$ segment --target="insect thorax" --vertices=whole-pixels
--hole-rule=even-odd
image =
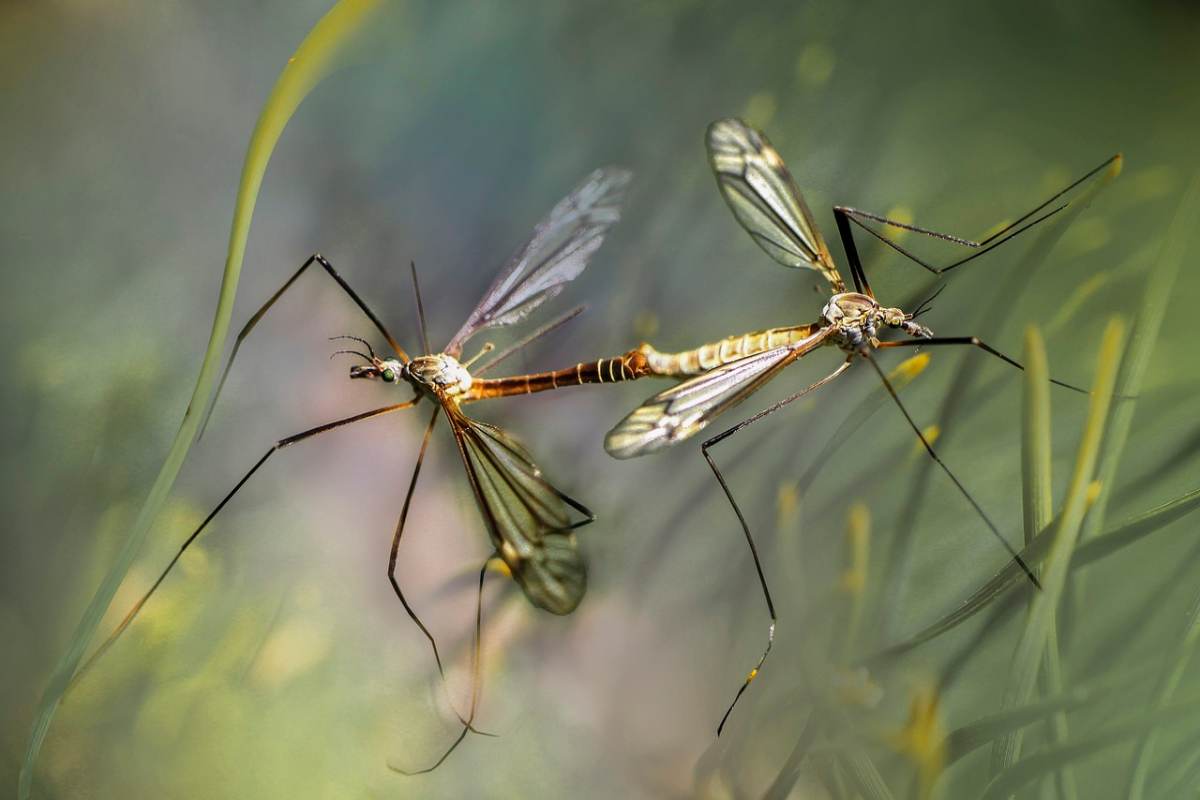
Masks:
[[[875,339],[880,329],[884,327],[906,328],[908,317],[901,309],[883,307],[870,296],[854,292],[834,294],[822,310],[822,318],[825,323],[836,328],[835,341],[842,347],[855,349]]]
[[[405,366],[405,378],[418,389],[455,396],[470,391],[473,380],[467,369],[454,357],[444,354],[416,356]]]

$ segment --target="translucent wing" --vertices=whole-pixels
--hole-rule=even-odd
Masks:
[[[579,604],[586,590],[586,566],[577,548],[573,529],[583,523],[572,524],[564,495],[547,482],[525,448],[499,428],[466,417],[456,405],[444,404],[478,504],[493,544],[527,597],[536,606],[558,615],[569,614]]]
[[[778,347],[732,361],[681,383],[653,396],[614,427],[605,437],[605,447],[611,456],[624,459],[647,454],[675,444],[690,437],[704,428],[718,415],[740,403],[770,380],[786,366],[821,344],[830,334],[833,328],[822,328],[800,343]]]
[[[844,291],[844,283],[813,220],[812,215],[781,157],[762,133],[735,118],[713,122],[708,128],[707,141],[710,164],[717,178],[719,189],[736,218],[760,247],[778,262],[786,266],[810,268],[821,273],[836,293]]]
[[[578,276],[601,244],[609,228],[619,220],[621,203],[632,174],[621,168],[601,168],[592,173],[573,191],[556,205],[537,226],[528,242],[511,258],[460,330],[456,333],[444,352],[458,357],[464,343],[482,329],[513,324],[524,317],[543,302],[557,294],[565,284]]]

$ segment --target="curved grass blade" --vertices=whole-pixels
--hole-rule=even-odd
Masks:
[[[1167,708],[1179,685],[1200,641],[1200,597],[1193,606],[1183,638],[1178,647],[1170,667],[1160,677],[1156,694],[1155,708],[1159,710]],[[1139,743],[1132,760],[1127,793],[1129,800],[1142,800],[1153,754],[1159,738],[1159,729],[1156,727],[1149,730]]]
[[[1002,282],[991,288],[993,300],[982,312],[973,327],[972,333],[985,340],[994,339],[1019,305],[1020,296],[1031,286],[1030,277],[1040,268],[1075,219],[1088,207],[1095,197],[1112,180],[1109,176],[1094,183],[1069,207],[1056,216],[1057,223],[1039,233],[1028,249],[1024,258],[1002,275]],[[909,584],[913,568],[912,557],[917,519],[934,472],[931,462],[916,470],[906,506],[900,513],[891,549],[880,556],[880,562],[893,565],[886,577],[884,590],[878,593],[878,615],[881,621],[881,634],[890,635],[896,609],[903,607],[900,595]],[[955,373],[934,418],[942,432],[943,448],[956,427],[952,424],[961,413],[968,408],[968,391],[985,364],[985,360],[965,357]]]
[[[1051,715],[1077,709],[1113,695],[1121,695],[1136,687],[1146,671],[1145,667],[1138,665],[1115,676],[1107,677],[1093,684],[1077,686],[1054,695],[1047,696],[1029,704],[985,716],[950,732],[943,743],[947,766],[1004,735],[1040,721]]]
[[[1069,565],[1088,504],[1088,490],[1093,478],[1114,389],[1124,340],[1124,325],[1118,317],[1109,322],[1102,339],[1087,417],[1067,495],[1043,573],[1043,590],[1033,597],[1026,623],[1012,660],[1009,683],[1002,700],[1001,708],[1010,708],[1028,703],[1033,691],[1053,623],[1055,609],[1064,591]],[[1019,752],[1020,737],[1015,731],[994,744],[992,754],[992,773],[997,775],[1015,763]]]
[[[1069,567],[1073,571],[1113,554],[1163,528],[1200,507],[1200,487],[1130,519],[1078,548]],[[894,658],[956,627],[989,605],[1015,584],[1026,583],[1020,567],[1014,562],[1002,569],[969,597],[956,609],[912,636],[873,655],[866,663],[870,665]],[[1053,539],[1050,534],[1059,523],[1057,517],[1019,554],[1032,569],[1038,567],[1045,559]]]
[[[1046,748],[1037,754],[1021,760],[992,780],[981,795],[981,800],[999,800],[1011,796],[1022,788],[1066,764],[1086,758],[1161,725],[1182,721],[1193,720],[1200,709],[1200,695],[1193,694],[1168,708],[1133,715],[1096,733],[1066,745]]]
[[[1023,517],[1025,541],[1027,545],[1052,521],[1053,509],[1050,380],[1044,341],[1037,327],[1030,325],[1026,332],[1022,446]],[[1051,696],[1060,695],[1064,691],[1056,614],[1052,611],[1041,677],[1042,693]],[[1066,713],[1059,709],[1051,716],[1050,739],[1055,744],[1062,744],[1070,737]],[[1075,800],[1077,794],[1075,778],[1068,768],[1057,774],[1058,793],[1062,800]],[[1019,747],[1021,731],[1015,733]]]
[[[32,791],[34,765],[57,707],[102,618],[159,513],[196,436],[202,413],[212,390],[229,326],[253,211],[269,159],[289,119],[318,82],[341,64],[358,35],[384,4],[379,0],[341,0],[314,26],[281,73],[259,117],[248,148],[241,175],[220,292],[210,336],[190,402],[162,466],[120,550],[72,634],[68,647],[54,668],[35,713],[33,729],[20,772],[17,797],[26,800]]]

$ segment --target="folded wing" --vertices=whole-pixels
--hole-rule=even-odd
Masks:
[[[449,419],[476,499],[494,547],[529,600],[536,606],[555,614],[568,614],[576,608],[586,591],[586,566],[577,548],[574,529],[584,522],[572,523],[564,495],[545,480],[527,450],[508,434],[496,427],[468,418],[455,406],[446,404],[444,408]]]

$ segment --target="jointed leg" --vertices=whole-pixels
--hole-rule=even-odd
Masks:
[[[482,593],[488,565],[499,556],[490,556],[484,563],[479,572],[477,591],[476,618],[473,638],[471,698],[469,712],[465,720],[461,718],[462,730],[447,749],[430,766],[412,771],[403,769],[388,763],[389,768],[404,775],[411,776],[432,772],[440,766],[461,743],[469,732],[490,735],[474,729],[473,724],[478,708],[481,689],[480,666],[481,649]]]
[[[832,373],[802,390],[780,401],[729,429],[705,441],[701,447],[702,454],[716,477],[741,526],[752,556],[757,575],[770,618],[767,643],[755,666],[749,673],[719,722],[717,735],[720,735],[733,709],[752,681],[756,678],[772,647],[777,621],[777,616],[766,578],[750,528],[724,477],[711,456],[710,449],[750,425],[836,378],[848,368],[851,362],[847,360]]]
[[[920,227],[849,207],[837,206],[833,210],[853,275],[862,274],[862,267],[849,224],[851,221],[889,247],[895,250],[932,273],[940,274],[969,262],[1066,208],[1069,203],[1063,203],[1041,214],[1048,207],[1072,190],[1107,168],[1117,169],[1121,158],[1120,153],[1110,158],[1040,204],[982,240],[977,241]],[[865,223],[865,219],[975,249],[974,253],[944,266],[938,267],[928,263]],[[865,291],[861,286],[859,290],[869,294],[869,286]]]
[[[416,613],[407,600],[399,584],[396,574],[399,546],[423,462],[432,433],[441,411],[440,406],[435,405],[433,413],[426,427],[394,535],[390,551],[388,566],[388,577],[395,593],[409,616],[429,641],[434,655],[439,674],[444,681],[445,673],[437,644],[432,634]]]
[[[932,445],[904,406],[881,367],[866,351],[860,355],[872,365],[892,398],[932,459],[939,465],[983,520],[995,537],[1000,541],[1028,578],[1036,587],[1041,588],[1039,581],[1019,554],[1002,535],[997,527],[987,515],[979,504],[937,454]]]
[[[877,347],[881,348],[953,345],[975,346],[997,357],[1012,366],[1023,371],[1024,367],[1020,363],[988,345],[977,337],[971,336],[961,337],[939,337],[923,339],[911,339],[880,342]],[[1050,378],[1050,383],[1084,394],[1088,394],[1087,390],[1056,379]]]
[[[337,428],[413,406],[419,398],[415,397],[407,402],[390,405],[321,425],[277,441],[247,472],[187,538],[167,566],[141,598],[137,601],[115,629],[74,676],[72,685],[80,679],[87,670],[103,656],[130,624],[177,563],[188,548],[213,519],[274,453],[281,449]]]
[[[309,257],[297,270],[268,300],[264,305],[255,312],[238,334],[212,400],[201,423],[199,430],[202,435],[234,361],[243,341],[277,300],[284,294],[311,265],[315,263],[322,267],[355,303],[358,307],[372,322],[400,358],[407,360],[408,356],[379,318],[336,271],[327,259],[318,253]]]

